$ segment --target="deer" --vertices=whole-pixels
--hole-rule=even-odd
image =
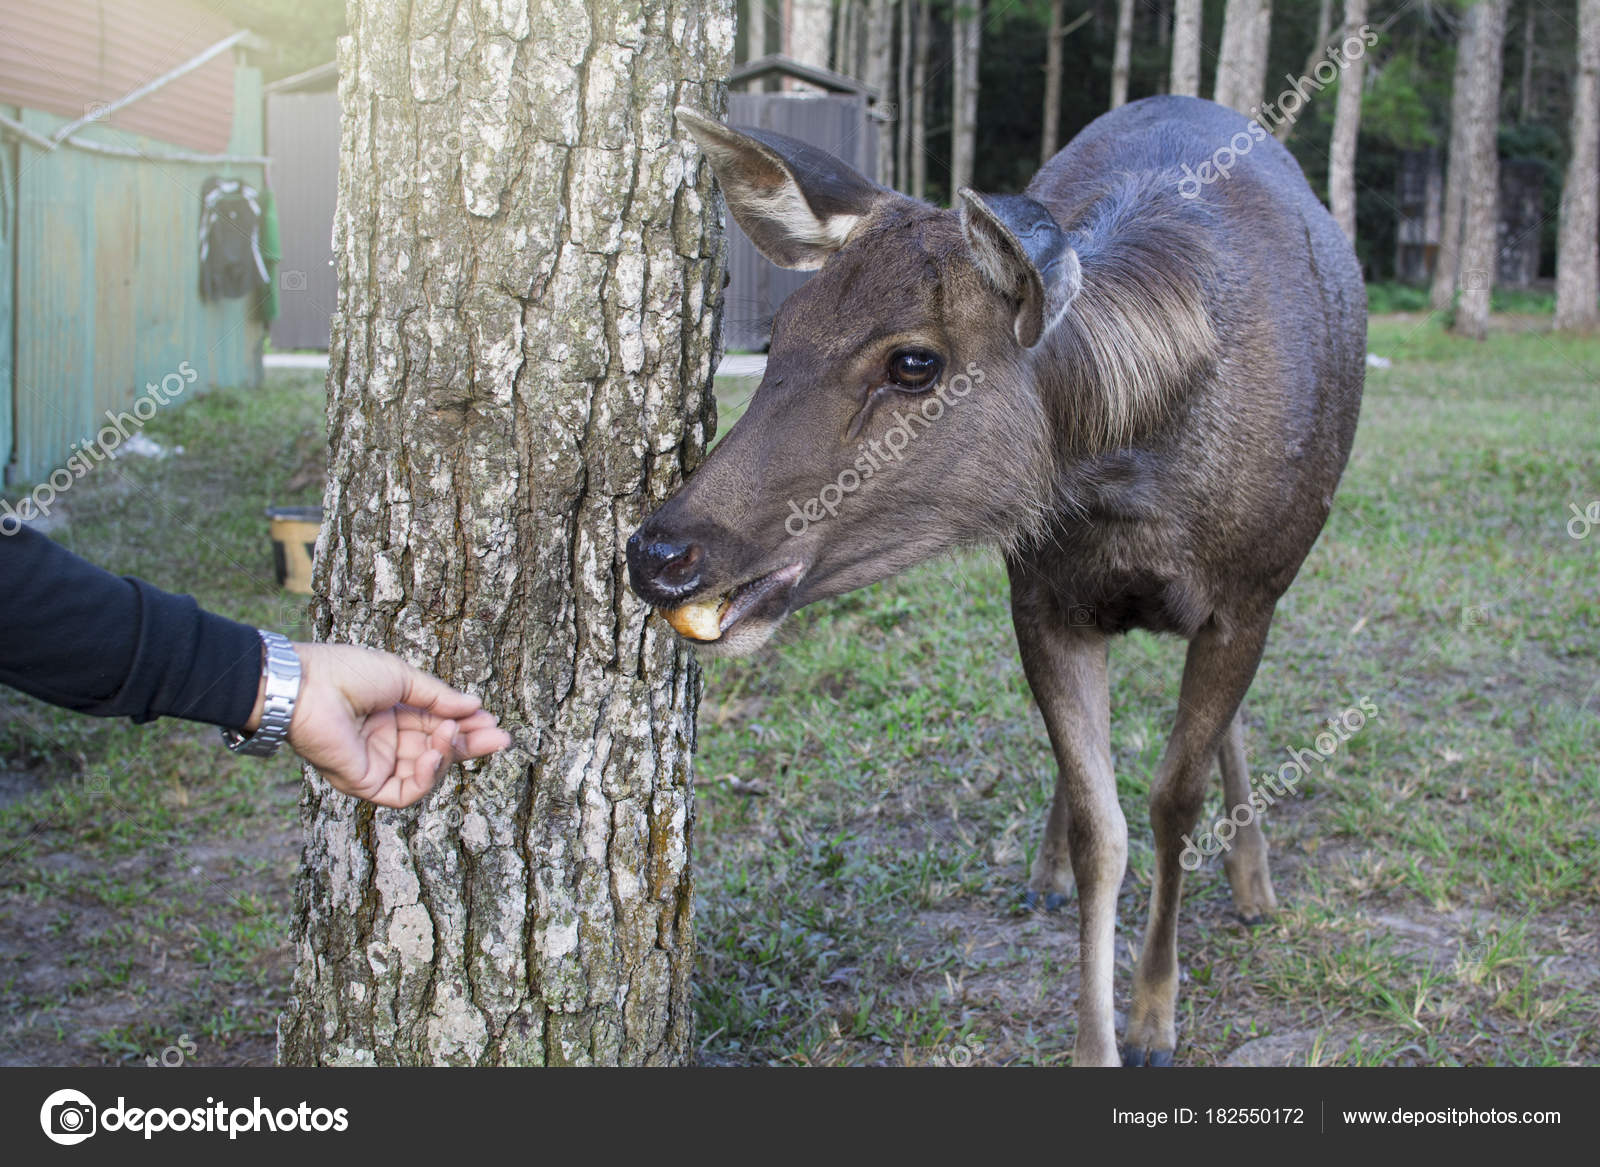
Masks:
[[[872,182],[821,149],[769,131],[732,129],[686,106],[676,113],[711,167],[730,213],[761,253],[777,265],[816,272],[775,313],[765,373],[745,412],[677,491],[633,532],[624,550],[631,588],[701,655],[748,655],[768,643],[789,615],[962,547],[995,547],[1005,564],[1016,643],[1058,765],[1054,795],[1026,888],[1030,901],[1059,907],[1077,889],[1080,980],[1073,1065],[1172,1066],[1176,1050],[1177,938],[1185,840],[1201,813],[1213,765],[1220,770],[1226,813],[1252,796],[1240,708],[1261,661],[1273,615],[1326,522],[1355,434],[1365,372],[1366,300],[1355,252],[1286,149],[1242,115],[1202,99],[1161,95],[1127,104],[1089,124],[1015,196],[958,190],[959,208],[941,209]],[[1148,916],[1120,1048],[1114,1022],[1116,912],[1129,846],[1112,765],[1108,665],[1110,640],[1134,628],[1187,640],[1177,713],[1148,791],[1155,859]],[[1261,824],[1252,815],[1223,861],[1236,913],[1249,926],[1277,909]]]

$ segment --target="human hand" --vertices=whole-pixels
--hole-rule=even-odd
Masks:
[[[391,654],[349,645],[294,643],[302,665],[302,681],[288,733],[288,744],[340,791],[387,807],[407,807],[427,794],[441,773],[456,761],[485,756],[509,746],[511,739],[476,697],[458,691]],[[260,701],[247,729],[254,729],[260,718]]]

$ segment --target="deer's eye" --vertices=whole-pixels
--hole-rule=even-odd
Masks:
[[[942,361],[936,353],[920,349],[901,349],[892,354],[888,363],[888,377],[892,384],[899,389],[910,391],[919,391],[928,389],[936,382],[942,369]]]

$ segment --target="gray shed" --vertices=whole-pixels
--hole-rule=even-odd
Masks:
[[[271,178],[277,202],[282,257],[278,269],[280,315],[271,323],[269,336],[275,350],[309,349],[327,351],[330,341],[330,322],[337,303],[337,277],[333,267],[332,234],[337,198],[341,123],[337,63],[330,63],[265,86],[267,153],[271,159]]]
[[[872,107],[879,97],[876,91],[851,78],[774,54],[751,61],[730,73],[729,125],[779,132],[831,152],[870,179],[876,179],[879,119]],[[781,269],[764,258],[730,217],[727,224],[729,280],[724,299],[723,335],[725,348],[731,351],[764,351],[770,340],[772,318],[784,299],[808,279],[812,273]],[[763,92],[762,88],[771,80],[812,85],[811,91]]]

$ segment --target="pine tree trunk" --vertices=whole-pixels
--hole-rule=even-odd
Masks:
[[[1127,103],[1130,67],[1133,14],[1133,0],[1117,0],[1117,17],[1111,86],[1110,108],[1115,109]]]
[[[1600,130],[1600,0],[1578,0],[1578,68],[1574,83],[1571,128],[1571,156],[1562,189],[1558,244],[1555,328],[1590,331],[1600,324],[1600,257],[1597,253],[1597,237],[1600,233]]]
[[[746,36],[746,61],[757,60],[766,54],[766,47],[767,26],[765,0],[748,0]]]
[[[867,43],[867,65],[864,79],[866,84],[878,91],[880,100],[884,107],[892,107],[892,55],[894,24],[894,13],[891,0],[870,0]],[[895,142],[892,123],[879,123],[876,180],[887,186],[894,185]]]
[[[691,657],[627,590],[622,542],[700,457],[714,425],[710,391],[722,266],[710,174],[671,116],[676,101],[717,112],[735,41],[731,4],[568,0],[410,5],[400,0],[350,0],[350,36],[341,41],[342,159],[335,243],[340,282],[329,367],[330,474],[313,609],[320,638],[387,647],[484,697],[514,734],[514,749],[466,772],[452,772],[419,808],[383,811],[336,794],[312,773],[301,805],[306,844],[293,931],[298,957],[292,1000],[279,1025],[284,1064],[658,1064],[683,1062],[691,1048],[691,754],[699,679]]]
[[[927,93],[932,36],[931,0],[918,0],[912,84],[910,133],[911,195],[918,200],[926,199],[927,190],[927,164],[926,119]]]
[[[830,65],[830,48],[835,27],[831,0],[786,0],[785,53],[804,64],[825,68]],[[814,87],[786,78],[783,84],[784,91],[810,91]]]
[[[1452,84],[1451,125],[1439,242],[1430,289],[1430,307],[1436,311],[1448,310],[1454,299],[1460,265],[1460,252],[1465,192],[1465,173],[1468,159],[1467,134],[1473,97],[1472,85],[1473,35],[1477,25],[1471,10],[1463,15],[1457,42]]]
[[[1176,96],[1200,96],[1201,73],[1202,0],[1175,0],[1173,24],[1170,92]]]
[[[1319,0],[1317,31],[1313,45],[1301,74],[1307,77],[1314,76],[1315,66],[1324,59],[1332,34],[1332,0]],[[1282,143],[1288,142],[1300,118],[1296,117],[1283,117],[1273,129],[1274,136]]]
[[[911,91],[911,70],[913,26],[915,0],[899,0],[897,5],[899,26],[899,43],[896,62],[897,98],[894,123],[896,148],[895,187],[903,192],[909,189],[910,150],[911,146],[909,119]]]
[[[1536,7],[1533,0],[1529,0],[1526,7],[1523,37],[1520,88],[1519,121],[1525,124],[1532,121],[1533,103],[1532,91],[1533,81],[1534,53],[1536,37]],[[1579,0],[1580,24],[1582,0]]]
[[[1047,35],[1044,96],[1042,118],[1041,165],[1049,161],[1059,149],[1059,134],[1063,57],[1063,40],[1064,0],[1052,0]]]
[[[1215,101],[1250,116],[1263,99],[1270,32],[1271,0],[1227,0],[1214,94]]]
[[[1363,91],[1365,53],[1353,56],[1339,77],[1334,124],[1330,146],[1329,171],[1329,205],[1334,218],[1353,243],[1356,236],[1356,194],[1354,178]],[[1356,36],[1367,20],[1367,0],[1344,0],[1344,32],[1346,37]]]
[[[953,51],[952,89],[952,153],[950,199],[954,204],[959,188],[971,185],[974,164],[979,83],[978,65],[981,42],[982,12],[981,0],[958,0],[952,31]]]
[[[1477,27],[1473,39],[1471,90],[1473,97],[1465,137],[1467,161],[1463,176],[1462,238],[1459,281],[1460,289],[1454,331],[1479,340],[1487,335],[1496,258],[1499,170],[1497,144],[1503,65],[1504,37],[1509,0],[1481,0],[1471,13]]]

